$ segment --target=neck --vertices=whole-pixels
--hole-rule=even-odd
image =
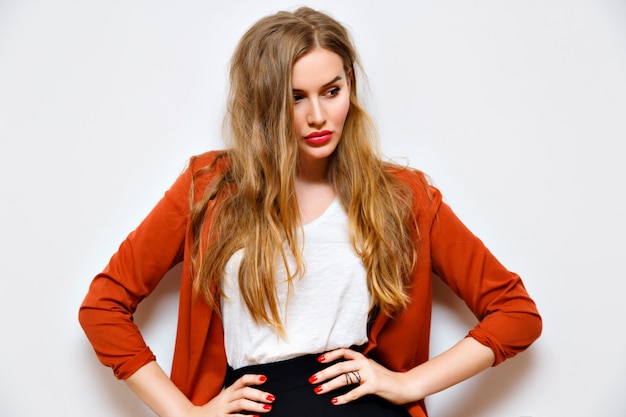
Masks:
[[[328,162],[325,158],[324,160],[306,161],[301,161],[296,176],[296,181],[302,183],[328,183]]]
[[[305,170],[307,171],[299,170],[295,180],[295,188],[301,224],[307,224],[320,216],[328,207],[332,202],[336,196],[335,189],[328,179],[327,170]]]

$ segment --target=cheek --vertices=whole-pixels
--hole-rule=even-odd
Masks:
[[[293,118],[293,123],[296,130],[300,130],[301,128],[305,127],[306,123],[306,116],[305,112],[302,111],[301,107],[298,107],[294,109]]]
[[[350,101],[348,96],[345,99],[338,102],[334,112],[333,120],[337,123],[343,125],[347,116],[348,112],[350,108]]]

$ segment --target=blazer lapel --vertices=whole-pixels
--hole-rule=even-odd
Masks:
[[[378,343],[377,341],[380,332],[388,320],[388,316],[384,314],[377,313],[371,324],[368,337],[368,342],[363,352],[364,355],[375,349]]]

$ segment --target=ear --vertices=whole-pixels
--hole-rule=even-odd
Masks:
[[[346,75],[347,79],[348,89],[351,89],[353,82],[352,84],[354,74],[353,72],[353,68],[349,68],[347,71]]]

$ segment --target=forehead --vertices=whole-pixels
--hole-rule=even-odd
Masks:
[[[345,74],[343,62],[340,56],[334,52],[321,48],[315,48],[298,59],[294,64],[292,71],[292,87],[295,89],[313,89],[323,86],[339,76],[345,80]]]

